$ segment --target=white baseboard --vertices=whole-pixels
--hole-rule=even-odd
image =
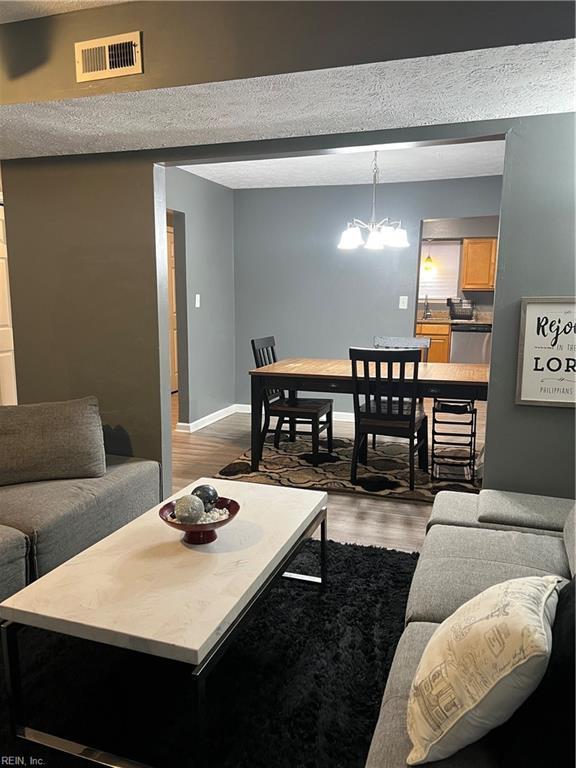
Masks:
[[[342,412],[334,411],[333,416],[334,421],[350,422],[354,422],[354,413],[350,412]]]
[[[242,403],[236,403],[200,418],[190,423],[178,422],[176,426],[176,431],[192,433],[235,413],[242,413],[247,414],[251,413],[251,408],[250,404]],[[354,422],[354,414],[349,412],[342,412],[334,411],[333,416],[335,421],[350,422]]]
[[[176,431],[183,432],[194,432],[203,428],[237,412],[235,403],[224,408],[220,409],[190,423],[178,422],[176,426]]]

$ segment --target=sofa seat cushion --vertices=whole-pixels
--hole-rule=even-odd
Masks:
[[[21,532],[8,526],[0,525],[0,602],[22,589],[26,586],[27,580],[28,548],[30,540]]]
[[[0,524],[12,526],[26,535],[30,539],[32,576],[39,577],[143,513],[159,501],[159,466],[156,462],[129,458],[108,456],[106,474],[99,478],[47,481],[0,487]]]
[[[464,603],[490,586],[511,579],[532,576],[557,575],[567,579],[571,577],[563,538],[509,530],[480,529],[451,526],[435,525],[426,537],[412,583],[407,606],[406,621],[442,622]]]
[[[562,533],[567,517],[576,504],[573,500],[560,498],[491,490],[486,489],[481,491],[479,495],[478,512],[478,521],[483,523],[535,529]]]
[[[434,623],[413,622],[407,626],[399,642],[390,671],[381,707],[379,718],[373,736],[367,761],[366,768],[405,768],[408,755],[412,747],[407,730],[407,705],[412,682],[424,650],[438,625]],[[433,764],[439,768],[494,768],[498,765],[490,735],[447,758]]]

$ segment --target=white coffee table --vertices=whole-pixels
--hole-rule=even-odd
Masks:
[[[173,496],[179,496],[205,482],[215,486],[219,494],[237,500],[241,507],[236,519],[218,530],[218,539],[212,544],[185,546],[180,533],[160,521],[157,506],[52,571],[0,604],[2,646],[6,668],[13,735],[103,764],[135,767],[141,764],[24,726],[18,659],[17,631],[22,625],[34,627],[189,663],[195,683],[199,719],[204,713],[205,677],[256,603],[280,575],[326,585],[326,493],[207,478],[201,478]],[[321,531],[320,577],[286,573],[286,568],[303,543],[320,525]]]

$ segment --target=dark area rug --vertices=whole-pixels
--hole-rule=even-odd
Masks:
[[[20,641],[28,725],[161,768],[190,768],[203,765],[209,768],[363,768],[395,649],[403,628],[405,606],[417,556],[390,550],[328,542],[329,588],[322,594],[315,585],[280,579],[208,678],[209,729],[202,759],[198,759],[189,668],[185,665],[32,629],[21,630]],[[45,768],[85,766],[85,762],[42,749],[7,744],[5,682],[2,670],[0,701],[2,755],[26,754],[44,758]],[[318,543],[310,540],[294,562],[291,571],[318,573]]]
[[[273,436],[269,435],[266,439],[259,471],[252,473],[250,463],[251,452],[247,451],[235,461],[222,468],[217,476],[226,479],[344,493],[357,493],[401,500],[433,502],[436,494],[444,490],[478,493],[481,487],[466,481],[465,470],[460,467],[443,468],[444,479],[432,479],[430,475],[416,468],[414,492],[409,488],[409,470],[407,442],[379,437],[375,451],[370,444],[368,452],[368,466],[358,465],[358,484],[350,483],[350,475],[353,441],[347,438],[334,438],[332,454],[327,453],[325,441],[321,443],[320,465],[313,467],[309,436],[297,436],[294,442],[282,440],[278,449],[273,446]],[[442,458],[450,458],[455,449],[445,448]]]

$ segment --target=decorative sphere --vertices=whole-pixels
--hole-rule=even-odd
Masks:
[[[191,524],[196,524],[204,513],[204,505],[199,497],[190,495],[189,495],[178,498],[175,503],[174,512],[176,518],[180,523]]]
[[[203,503],[205,512],[209,512],[213,509],[218,499],[218,493],[214,487],[210,485],[201,485],[193,489],[192,495],[199,498]]]

